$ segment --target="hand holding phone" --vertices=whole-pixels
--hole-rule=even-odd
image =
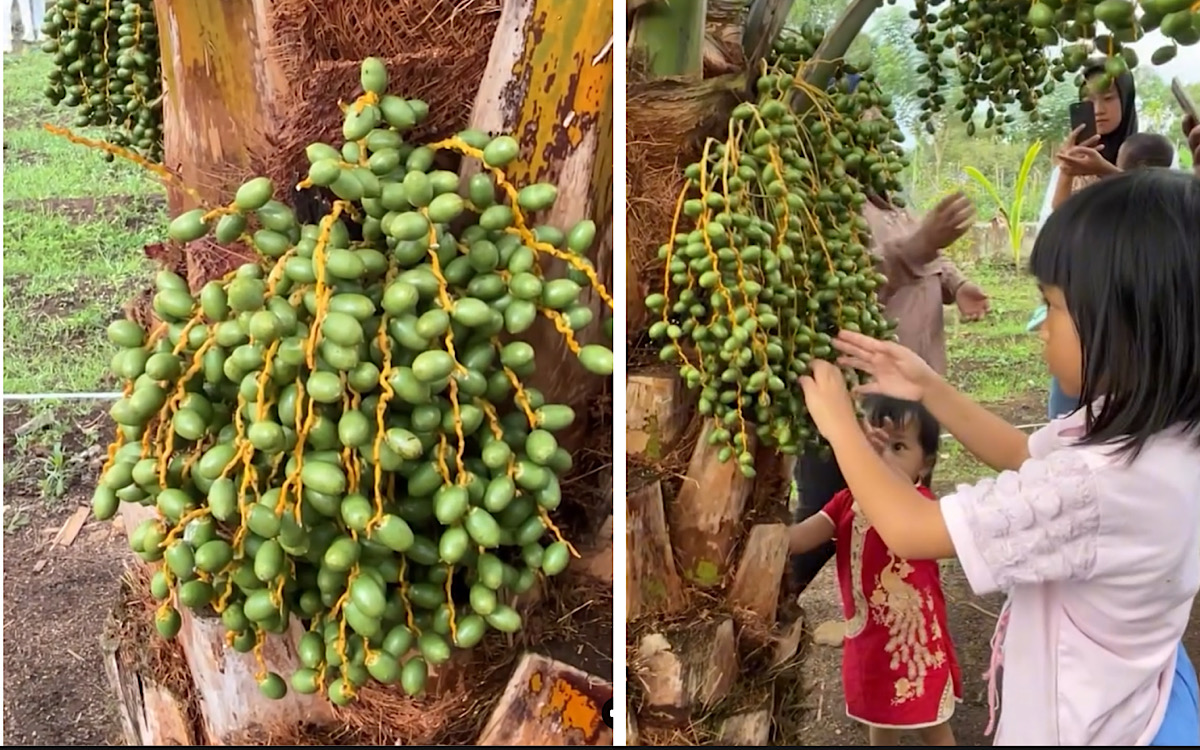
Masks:
[[[1079,131],[1075,138],[1073,146],[1085,143],[1097,135],[1095,112],[1094,104],[1090,101],[1082,101],[1069,104],[1070,127],[1072,132]]]

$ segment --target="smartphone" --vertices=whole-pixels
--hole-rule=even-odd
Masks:
[[[1196,122],[1200,122],[1200,116],[1197,115],[1197,109],[1195,104],[1188,95],[1178,77],[1172,78],[1171,90],[1184,113]]]
[[[1097,135],[1094,104],[1090,101],[1082,101],[1069,104],[1070,128],[1072,132],[1082,126],[1082,130],[1076,138],[1076,144],[1081,143]]]

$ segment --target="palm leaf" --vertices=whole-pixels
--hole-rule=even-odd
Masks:
[[[1014,253],[1014,262],[1019,263],[1021,241],[1023,237],[1023,231],[1021,220],[1026,187],[1033,166],[1042,146],[1040,138],[1030,145],[1024,157],[1015,186],[1014,197],[1011,214],[1015,221],[1009,220],[1009,229],[1010,243]]]
[[[987,192],[996,205],[1002,209],[1004,203],[993,183],[974,167],[966,166],[963,171]]]

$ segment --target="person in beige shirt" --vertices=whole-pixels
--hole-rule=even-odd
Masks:
[[[951,261],[940,252],[959,239],[971,225],[975,214],[972,204],[964,194],[956,193],[944,199],[921,221],[909,211],[895,207],[882,198],[871,196],[863,210],[873,237],[872,254],[876,257],[877,267],[889,280],[877,294],[888,316],[896,321],[899,342],[919,355],[941,376],[946,373],[946,359],[944,325],[944,305],[957,304],[961,320],[980,320],[989,310],[989,299],[980,288],[967,280]]]
[[[964,235],[974,221],[975,209],[964,193],[956,193],[942,200],[922,218],[880,196],[870,196],[863,213],[872,234],[872,252],[878,269],[889,281],[876,293],[888,317],[897,321],[898,342],[917,353],[941,376],[947,371],[943,305],[957,304],[961,320],[977,320],[989,313],[989,297],[976,285],[968,280],[941,252]],[[795,521],[800,522],[820,511],[835,494],[847,486],[834,458],[808,453],[798,458],[794,472],[794,489],[800,492]],[[791,559],[789,589],[799,595],[834,554],[834,544],[828,543]]]

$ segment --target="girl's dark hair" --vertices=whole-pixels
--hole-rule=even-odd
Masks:
[[[919,402],[878,394],[867,394],[862,399],[862,406],[867,423],[874,427],[883,427],[887,421],[898,427],[913,421],[917,426],[917,437],[919,446],[930,462],[930,470],[920,479],[927,487],[930,483],[933,466],[936,462],[940,440],[940,424],[924,405]]]
[[[1028,267],[1041,285],[1060,288],[1079,337],[1082,357],[1081,403],[1086,414],[1086,445],[1113,444],[1132,461],[1152,436],[1173,427],[1195,434],[1200,422],[1200,180],[1189,174],[1167,169],[1149,168],[1116,175],[1076,192],[1047,219],[1036,239]],[[1104,398],[1097,414],[1092,407],[1097,398]]]

